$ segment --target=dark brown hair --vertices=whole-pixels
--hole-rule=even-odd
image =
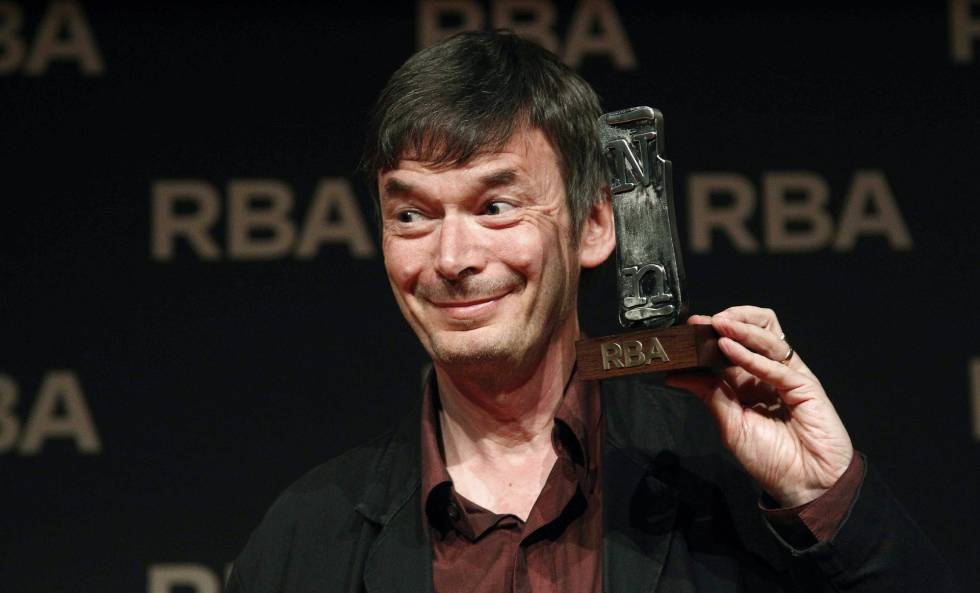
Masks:
[[[542,129],[558,156],[575,237],[594,203],[602,198],[606,175],[595,123],[601,112],[598,97],[590,86],[552,53],[509,32],[464,32],[414,54],[392,75],[377,101],[369,119],[367,141],[360,166],[377,201],[377,173],[394,168],[403,156],[453,167],[463,164],[475,156],[501,149],[521,127]]]

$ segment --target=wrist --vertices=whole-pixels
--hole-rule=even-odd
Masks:
[[[841,456],[841,462],[831,467],[824,468],[820,474],[801,484],[786,485],[782,488],[765,489],[766,495],[781,508],[794,508],[803,506],[819,498],[839,484],[842,478],[853,465],[857,456],[852,447],[847,454]]]
[[[804,506],[817,499],[830,489],[830,487],[825,488],[811,488],[791,491],[780,493],[772,493],[767,491],[766,494],[776,506],[776,508],[785,509],[795,509]]]
[[[814,499],[794,507],[780,508],[776,500],[764,493],[759,502],[759,507],[770,525],[784,541],[799,549],[806,548],[815,543],[831,539],[843,523],[856,497],[864,479],[865,469],[863,456],[855,452],[849,465],[834,485]]]
[[[854,462],[855,453],[852,448],[847,455],[842,457],[841,463],[827,468],[808,482],[780,489],[767,490],[768,495],[783,508],[793,508],[805,505],[819,498],[834,487]]]

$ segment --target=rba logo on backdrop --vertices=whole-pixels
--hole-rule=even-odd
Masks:
[[[164,262],[175,259],[178,240],[182,240],[197,257],[206,260],[271,260],[288,258],[311,259],[317,255],[321,245],[345,245],[353,258],[369,258],[375,256],[376,248],[367,228],[366,219],[347,179],[325,178],[319,181],[304,215],[296,219],[294,193],[289,184],[277,179],[234,179],[228,182],[224,202],[217,187],[207,181],[196,179],[167,179],[154,182],[151,189],[151,250],[153,259]],[[213,229],[223,221],[225,232],[224,246],[215,237]]]
[[[836,227],[829,207],[830,189],[825,178],[817,173],[806,171],[768,171],[761,175],[760,192],[745,175],[732,172],[701,172],[690,174],[687,183],[688,244],[694,253],[710,253],[713,249],[713,238],[723,234],[738,253],[798,253],[818,251],[829,247],[836,251],[848,252],[854,250],[859,238],[865,236],[883,238],[893,250],[910,250],[913,242],[885,174],[879,170],[857,170],[853,175],[844,195]],[[748,225],[756,220],[759,193],[762,197],[762,241],[752,234]]]
[[[216,185],[200,179],[163,179],[151,184],[151,258],[160,262],[174,261],[186,249],[200,260],[263,261],[293,258],[303,260],[314,259],[324,245],[344,246],[353,258],[374,258],[378,250],[368,230],[369,213],[364,212],[348,180],[341,178],[321,178],[305,211],[297,211],[293,189],[285,181],[273,179],[232,179],[227,184],[224,198]],[[857,170],[844,194],[839,214],[830,210],[830,186],[824,177],[811,171],[763,172],[758,190],[750,179],[736,172],[695,172],[687,178],[687,206],[688,234],[684,239],[694,253],[711,253],[715,248],[714,240],[723,237],[740,253],[802,253],[822,250],[853,251],[862,237],[886,241],[893,250],[911,250],[913,242],[885,174],[879,170]],[[762,240],[750,228],[761,218]]]
[[[18,414],[19,384],[9,375],[0,373],[0,455],[14,452],[26,456],[39,455],[47,442],[57,440],[68,440],[79,453],[92,455],[102,452],[102,445],[77,374],[70,370],[51,370],[44,375],[33,402],[22,421]]]
[[[492,0],[488,2],[473,0],[420,0],[417,5],[416,47],[422,48],[461,31],[488,28],[504,28],[537,42],[559,55],[565,63],[576,68],[586,55],[606,56],[617,69],[626,70],[637,68],[637,61],[626,30],[612,0],[580,0],[575,7],[563,43],[556,31],[557,11],[555,2],[548,0]],[[946,0],[949,25],[949,54],[952,61],[959,64],[970,64],[974,62],[975,44],[980,38],[980,18],[976,15],[980,0]]]
[[[578,66],[586,55],[605,56],[620,70],[636,69],[637,60],[622,20],[611,0],[580,0],[575,6],[563,41],[556,32],[557,12],[556,3],[548,0],[493,0],[488,5],[474,0],[420,0],[417,5],[416,39],[419,49],[460,31],[486,28],[507,28],[552,50],[571,66]],[[64,0],[48,2],[34,31],[25,30],[25,3],[0,0],[0,75],[22,72],[29,76],[43,76],[52,61],[74,62],[84,76],[104,75],[105,65],[93,31],[80,2]],[[974,60],[976,42],[980,37],[980,20],[974,15],[978,0],[948,0],[949,54],[954,63],[971,64]]]
[[[977,10],[980,6],[980,0],[948,0],[949,35],[950,51],[953,62],[960,64],[973,64],[975,54],[974,50],[976,41],[980,40],[980,19],[977,14]]]
[[[92,29],[80,4],[76,2],[64,1],[49,2],[33,32],[24,29],[25,11],[18,3],[0,0],[0,75],[15,73],[19,71],[28,76],[40,76],[46,73],[51,62],[55,61],[75,64],[84,76],[98,76],[104,74],[105,66]]]
[[[617,69],[628,70],[637,68],[637,61],[629,39],[616,8],[611,0],[581,0],[575,5],[563,42],[556,32],[557,10],[554,2],[547,0],[494,0],[487,5],[487,12],[477,0],[422,0],[418,2],[416,36],[418,49],[426,47],[461,31],[487,29],[508,29],[525,38],[534,41],[555,53],[569,66],[578,67],[587,55],[607,57]]]

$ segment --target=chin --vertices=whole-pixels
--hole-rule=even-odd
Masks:
[[[462,331],[443,331],[431,336],[430,354],[434,361],[452,366],[497,362],[501,363],[523,359],[522,353],[527,347],[513,332],[501,331],[494,331],[489,328],[481,328],[476,330]]]

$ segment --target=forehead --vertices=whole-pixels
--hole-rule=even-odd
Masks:
[[[378,178],[381,198],[399,193],[429,178],[445,179],[454,183],[477,183],[493,186],[550,182],[560,175],[557,155],[547,137],[540,129],[534,128],[516,131],[504,146],[496,150],[481,153],[459,165],[435,163],[415,158],[411,155],[404,156],[393,169],[380,172]]]

